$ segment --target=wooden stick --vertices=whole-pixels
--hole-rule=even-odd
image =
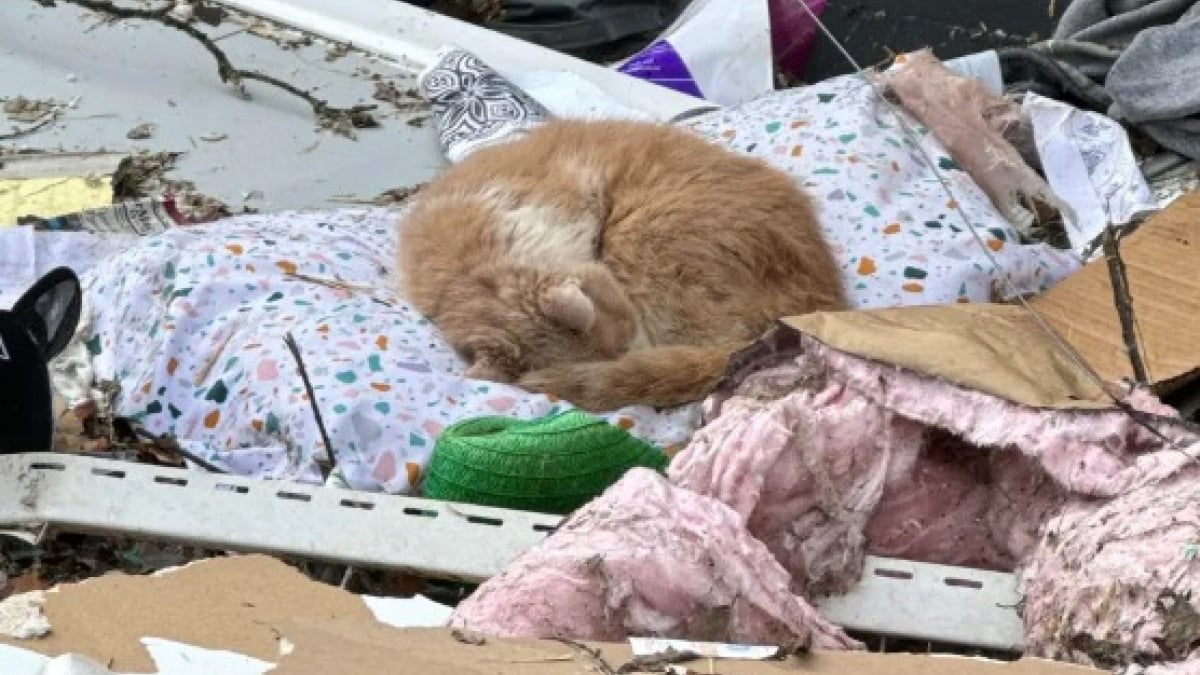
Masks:
[[[296,361],[298,372],[304,385],[320,433],[326,448],[326,457],[314,454],[314,459],[321,473],[323,481],[327,481],[337,461],[333,445],[326,429],[317,401],[316,395],[311,383],[298,346],[292,334],[288,332],[284,338],[285,343]]]
[[[1108,268],[1114,295],[1114,304],[1120,321],[1123,340],[1136,382],[1142,385],[1148,385],[1149,380],[1145,364],[1138,344],[1133,303],[1128,284],[1124,262],[1120,256],[1118,240],[1112,228],[1107,228],[1103,236],[1103,251]]]

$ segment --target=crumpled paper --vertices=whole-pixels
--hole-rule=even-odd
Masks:
[[[1064,224],[1072,249],[1084,259],[1096,248],[1095,244],[1108,226],[1128,224],[1140,216],[1166,206],[1157,199],[1140,171],[1126,132],[1119,123],[1101,114],[1078,109],[1072,106],[1031,92],[1025,95],[1022,113],[1030,119],[1040,160],[1049,185],[1056,195],[1071,206],[1071,211],[1064,212]]]

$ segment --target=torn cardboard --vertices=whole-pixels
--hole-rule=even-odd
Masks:
[[[807,334],[836,349],[944,379],[962,386],[1036,408],[1089,409],[1112,407],[1111,401],[1037,323],[1031,312],[1017,305],[954,305],[811,314],[784,319],[783,324]],[[1200,245],[1200,193],[1192,193],[1149,220],[1121,244],[1151,384],[1160,395],[1188,380],[1200,367]],[[1099,259],[1030,303],[1105,381],[1115,383],[1132,377],[1106,263]]]
[[[830,347],[866,358],[937,377],[959,385],[1032,407],[1070,409],[1111,407],[1110,401],[1039,328],[1027,311],[1020,307],[1004,305],[952,305],[900,308],[858,312],[822,313],[784,319],[784,325],[808,334]]]
[[[1152,387],[1162,395],[1192,379],[1200,365],[1200,191],[1185,196],[1148,220],[1121,243],[1120,250],[1125,267],[1143,353]],[[1101,258],[1031,302],[1104,378],[1114,381],[1134,378],[1123,340],[1107,264]]]
[[[44,610],[52,627],[50,636],[37,640],[2,640],[7,644],[47,655],[82,654],[116,672],[154,672],[154,665],[141,641],[145,638],[166,639],[203,648],[229,651],[279,664],[271,673],[281,675],[359,674],[405,672],[447,675],[576,675],[597,670],[597,661],[580,646],[552,641],[485,639],[481,645],[457,638],[446,629],[396,629],[376,621],[358,596],[312,581],[280,562],[261,555],[205,560],[163,575],[150,577],[106,576],[49,592]],[[827,652],[779,661],[715,661],[714,670],[725,675],[768,675],[778,673],[937,675],[1085,675],[1102,671],[1031,659],[1008,663],[969,658]],[[593,645],[613,671],[634,657],[627,645]],[[692,671],[707,672],[708,662],[693,664]]]
[[[154,672],[153,663],[139,641],[143,637],[163,638],[204,648],[226,650],[273,662],[279,658],[278,636],[273,627],[288,621],[376,623],[369,609],[359,598],[336,588],[313,583],[297,571],[267,556],[249,556],[192,564],[158,576],[144,577],[108,575],[48,592],[42,609],[52,628],[48,636],[22,645],[48,656],[77,651],[119,671]]]

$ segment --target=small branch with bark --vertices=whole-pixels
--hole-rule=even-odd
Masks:
[[[331,474],[337,463],[337,457],[318,404],[316,394],[310,380],[299,346],[291,332],[287,332],[284,337],[285,345],[291,353],[296,363],[298,373],[302,381],[320,434],[326,451],[323,457],[320,453],[314,454],[314,460],[321,474],[323,481],[328,481]]]
[[[249,95],[244,86],[245,81],[256,81],[273,86],[304,100],[312,107],[322,128],[327,128],[351,138],[355,137],[352,129],[378,127],[378,121],[368,112],[375,109],[376,105],[358,105],[347,108],[334,107],[327,102],[298,87],[276,77],[256,71],[236,68],[227,56],[208,35],[188,22],[171,15],[172,5],[161,8],[120,7],[109,0],[32,0],[45,7],[56,7],[59,1],[74,5],[106,15],[115,19],[135,19],[155,22],[187,34],[201,44],[216,61],[218,74],[222,81],[233,86],[242,97],[248,99]]]
[[[1124,262],[1120,255],[1118,238],[1111,227],[1104,232],[1102,243],[1104,256],[1107,264],[1114,295],[1114,302],[1121,328],[1122,335],[1126,350],[1136,382],[1141,385],[1148,384],[1149,379],[1143,356],[1139,348],[1133,302],[1129,286]]]

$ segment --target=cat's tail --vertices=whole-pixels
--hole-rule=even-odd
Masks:
[[[713,390],[724,374],[729,358],[736,348],[665,346],[631,350],[616,360],[583,362],[556,366],[528,373],[518,382],[519,386],[532,391],[549,394],[566,400],[578,407],[593,412],[607,412],[633,405],[672,407],[701,400]]]

